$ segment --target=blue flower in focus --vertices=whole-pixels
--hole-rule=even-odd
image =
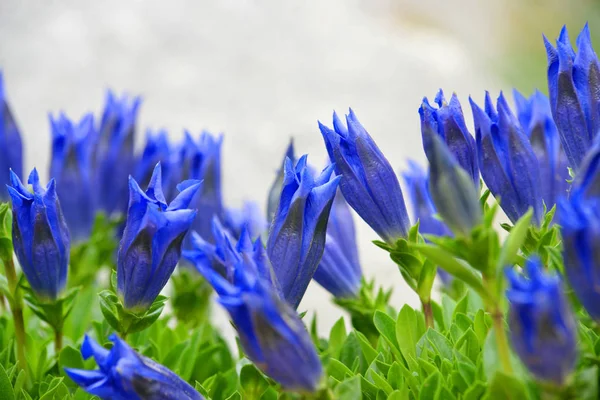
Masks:
[[[341,191],[351,207],[359,214],[383,240],[390,244],[394,244],[396,240],[407,235],[410,223],[399,182],[391,166],[371,137],[358,120],[354,113],[351,109],[346,118],[346,127],[334,112],[333,119],[333,130],[318,122],[331,162],[335,164],[336,173],[342,176],[340,183]]]
[[[57,184],[56,189],[71,236],[73,241],[83,241],[89,238],[93,227],[96,210],[92,178],[91,158],[93,149],[93,141],[96,136],[92,114],[86,114],[79,122],[73,123],[65,114],[61,114],[56,118],[50,117],[50,122],[52,134],[52,150],[50,166],[50,176],[54,177]]]
[[[120,244],[117,261],[117,291],[126,309],[137,311],[146,310],[154,301],[170,277],[181,255],[182,242],[196,215],[196,211],[188,208],[201,183],[195,180],[184,181],[179,186],[180,193],[168,206],[162,190],[160,164],[157,164],[145,193],[133,178],[129,178],[130,194],[126,225]]]
[[[577,54],[572,48],[566,27],[562,28],[555,47],[544,37],[548,61],[548,82],[550,102],[553,116],[557,126],[561,142],[569,162],[570,167],[577,170],[584,156],[592,144],[600,127],[600,64],[592,46],[588,25],[586,24],[577,39]]]
[[[218,294],[221,305],[227,310],[238,333],[244,352],[263,372],[289,390],[311,392],[316,390],[321,380],[323,372],[320,360],[309,334],[295,311],[280,295],[271,265],[259,239],[253,245],[246,231],[244,231],[237,245],[233,245],[226,233],[214,236],[222,238],[216,242],[215,254],[222,256],[229,272],[227,277],[208,264],[202,262],[195,264],[199,271],[210,283]]]
[[[600,322],[600,254],[597,249],[600,238],[600,204],[597,198],[587,199],[579,192],[573,192],[569,199],[565,198],[559,199],[557,212],[563,241],[563,256],[565,273],[570,284],[578,299],[593,319]]]
[[[551,209],[556,203],[558,197],[566,195],[570,186],[569,182],[568,161],[565,153],[561,146],[557,128],[552,116],[548,97],[536,90],[530,98],[526,98],[514,89],[514,97],[519,121],[523,130],[528,136],[534,152],[538,160],[540,171],[540,184],[541,196],[547,209]]]
[[[284,178],[284,170],[285,160],[289,158],[294,165],[297,161],[295,156],[294,149],[293,140],[291,140],[287,148],[283,159],[279,165],[281,165],[277,171],[276,178],[272,184],[268,194],[267,205],[267,219],[270,224],[272,222],[278,207],[281,192]]]
[[[112,91],[108,91],[105,106],[101,120],[94,153],[93,164],[95,171],[98,197],[97,201],[98,207],[108,215],[115,213],[124,213],[127,207],[128,176],[134,172],[135,166],[134,144],[137,114],[142,100],[138,97],[131,99],[126,95],[118,99]]]
[[[358,255],[355,228],[350,209],[341,192],[338,189],[330,212],[323,255],[314,276],[314,280],[337,298],[348,298],[357,296],[361,286],[362,272]]]
[[[287,159],[284,166],[284,179],[278,208],[270,228],[267,244],[267,253],[272,264],[285,298],[294,308],[298,306],[318,266],[324,251],[328,220],[340,177],[332,177],[334,165],[330,165],[319,176],[314,177],[310,168],[307,164],[306,154],[293,166],[291,160]]]
[[[0,182],[1,186],[0,193],[0,201],[7,201],[9,197],[7,191],[3,188],[10,182],[9,177],[9,170],[12,169],[18,176],[22,176],[23,160],[23,152],[21,136],[9,106],[5,91],[3,76],[2,71],[0,71]]]
[[[81,349],[81,353],[84,359],[94,358],[99,368],[95,370],[88,370],[65,368],[67,375],[88,393],[105,400],[203,400],[204,398],[186,382],[170,370],[152,360],[137,353],[124,341],[114,334],[108,338],[115,344],[110,350],[104,348],[86,334]]]
[[[528,138],[523,131],[518,120],[511,111],[504,96],[500,94],[497,103],[497,111],[493,105],[488,92],[486,92],[485,103],[485,112],[470,98],[475,126],[480,168],[483,179],[493,195],[498,199],[502,208],[510,220],[514,223],[527,212],[529,208],[533,208],[533,218],[539,224],[543,215],[543,204],[541,196],[539,164]]]
[[[419,110],[421,121],[422,131],[429,130],[437,133],[444,141],[460,166],[471,176],[473,181],[478,189],[480,182],[475,140],[467,128],[464,119],[463,111],[456,95],[457,94],[453,94],[448,104],[446,101],[441,88],[435,98],[435,102],[438,106],[437,109],[431,106],[426,96]],[[426,135],[423,135],[423,141],[425,152],[429,152],[429,147]]]
[[[268,228],[268,224],[258,203],[251,201],[245,201],[241,208],[227,208],[224,210],[223,223],[236,238],[239,238],[244,228],[246,228],[251,238],[255,239],[261,236]]]
[[[14,172],[10,170],[11,186],[7,188],[12,201],[13,220],[12,233],[14,250],[20,265],[32,289],[41,301],[52,301],[58,298],[66,285],[68,270],[70,246],[70,236],[56,191],[56,186],[53,178],[44,189],[40,184],[37,170],[33,169],[29,176],[28,183],[32,185],[33,193],[28,190]]]
[[[193,224],[193,230],[197,231],[203,238],[212,241],[212,219],[214,215],[223,220],[223,205],[221,187],[221,148],[224,135],[214,136],[207,132],[202,132],[197,142],[192,138],[190,134],[186,132],[186,137],[184,147],[182,150],[182,171],[184,179],[191,179],[202,180],[203,184],[198,194],[194,199],[193,206],[198,209],[198,217]]]
[[[507,270],[507,276],[511,286],[507,291],[507,297],[510,303],[509,322],[512,346],[523,363],[537,380],[563,385],[574,369],[577,356],[577,332],[574,316],[567,299],[562,290],[560,279],[557,275],[545,274],[539,259],[535,258],[527,261],[526,267],[527,277],[521,276],[511,269]]]

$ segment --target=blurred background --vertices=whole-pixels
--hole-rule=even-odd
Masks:
[[[49,161],[50,137],[47,114],[64,110],[73,119],[88,111],[101,112],[106,88],[143,96],[137,143],[141,147],[146,128],[166,128],[174,141],[182,138],[184,127],[197,134],[203,129],[226,135],[223,150],[223,183],[225,204],[238,207],[245,198],[263,202],[289,139],[294,138],[298,154],[309,153],[312,164],[323,166],[326,155],[316,120],[330,124],[332,109],[344,114],[350,105],[397,170],[403,169],[408,157],[424,162],[417,110],[424,95],[433,98],[438,88],[457,93],[469,122],[468,95],[481,102],[486,88],[495,98],[500,90],[516,88],[528,95],[536,87],[546,92],[546,63],[542,32],[553,41],[563,24],[568,24],[573,39],[588,20],[597,45],[600,41],[600,4],[592,0],[500,0],[492,2],[473,0],[231,0],[209,1],[158,0],[50,1],[1,0],[0,5],[0,67],[4,72],[7,93],[26,144],[26,171],[35,166],[45,173]],[[394,288],[393,304],[418,303],[387,256],[369,242],[377,237],[357,216],[362,265],[368,277],[375,277],[380,285]],[[342,312],[328,301],[330,295],[313,284],[299,309],[319,312],[320,331],[327,331]]]

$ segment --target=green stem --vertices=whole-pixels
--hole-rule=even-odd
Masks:
[[[23,314],[23,302],[20,291],[18,287],[18,282],[15,268],[12,256],[2,260],[5,268],[5,272],[9,287],[13,297],[12,302],[9,302],[13,316],[15,331],[17,350],[17,359],[19,367],[27,372],[27,365],[25,355],[25,330]]]
[[[55,352],[57,356],[60,352],[62,348],[63,344],[63,334],[62,329],[55,329],[54,331],[55,335],[54,339],[55,351]]]
[[[488,292],[491,296],[490,300],[486,302],[486,309],[491,314],[495,335],[497,350],[503,372],[509,375],[513,374],[510,356],[510,349],[504,325],[504,317],[497,294],[498,291],[496,279],[485,274],[484,274],[482,278]]]
[[[431,300],[425,300],[421,299],[423,311],[425,318],[426,327],[429,328],[434,328],[434,320],[433,311],[432,307]]]

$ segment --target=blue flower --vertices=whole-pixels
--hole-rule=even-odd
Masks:
[[[99,209],[110,215],[114,213],[122,213],[127,209],[128,176],[134,172],[135,165],[134,144],[137,114],[141,100],[138,96],[132,99],[124,95],[120,100],[112,91],[108,91],[105,105],[96,142],[96,148],[94,152],[93,165],[95,169],[98,198],[97,202]]]
[[[442,90],[440,90],[434,99],[439,108],[435,108],[430,105],[428,99],[424,97],[422,105],[419,109],[421,121],[422,132],[428,129],[438,134],[444,141],[453,155],[457,159],[458,163],[471,177],[478,189],[480,182],[475,140],[467,128],[464,119],[463,111],[455,93],[451,96],[450,103],[446,103]],[[430,150],[425,133],[423,139],[424,148],[426,153]]]
[[[561,142],[571,167],[576,170],[600,129],[600,64],[592,46],[588,25],[586,24],[577,39],[577,53],[573,52],[566,27],[562,28],[555,47],[544,37],[548,61],[548,82],[550,102],[553,116],[557,126]]]
[[[22,176],[23,160],[23,152],[21,136],[9,106],[5,91],[3,76],[2,71],[0,71],[0,183],[2,187],[0,190],[0,201],[7,201],[9,197],[7,191],[3,189],[9,182],[9,170],[12,169],[18,176]]]
[[[120,244],[117,261],[117,291],[126,308],[135,311],[146,310],[153,302],[169,279],[181,255],[182,242],[196,215],[196,211],[187,208],[201,185],[199,181],[191,180],[182,182],[178,188],[181,192],[168,206],[162,190],[160,164],[156,164],[148,189],[144,192],[133,178],[129,178],[130,194],[126,225]]]
[[[486,92],[485,103],[485,112],[470,98],[473,113],[481,174],[486,184],[510,220],[514,223],[527,212],[529,208],[533,208],[533,216],[536,223],[540,222],[543,212],[543,205],[540,186],[540,173],[538,161],[529,140],[521,128],[519,122],[510,109],[502,93],[499,97],[497,103],[497,112],[493,105],[489,93]]]
[[[71,236],[74,241],[80,241],[88,239],[92,230],[96,211],[92,178],[93,174],[91,167],[91,155],[93,148],[93,141],[96,136],[92,114],[87,114],[77,123],[73,123],[65,114],[61,114],[56,118],[50,117],[52,136],[52,151],[50,167],[50,176],[55,178],[57,185],[56,189]]]
[[[360,289],[362,273],[358,255],[358,249],[354,224],[349,206],[338,189],[330,212],[325,243],[325,250],[314,276],[314,280],[337,298],[344,298],[355,297]]]
[[[149,182],[155,167],[157,163],[161,162],[163,189],[169,188],[172,165],[171,162],[173,159],[171,149],[168,138],[168,133],[164,130],[160,130],[155,133],[148,129],[146,133],[146,140],[144,148],[141,155],[137,158],[134,175],[136,180],[143,183]]]
[[[244,227],[247,229],[251,238],[255,239],[261,236],[268,228],[268,224],[258,203],[251,201],[245,201],[240,209],[227,207],[224,211],[223,222],[226,228],[237,238],[239,238]]]
[[[448,147],[436,133],[426,127],[423,131],[423,138],[427,149],[426,154],[430,163],[429,174],[429,185],[428,189],[436,209],[447,226],[457,235],[470,236],[473,228],[481,222],[482,211],[480,206],[478,192],[470,175],[460,166]]]
[[[108,338],[115,344],[109,351],[86,335],[80,350],[84,359],[94,358],[99,368],[95,370],[88,370],[65,368],[67,375],[78,385],[90,394],[97,396],[104,400],[201,400],[205,399],[186,382],[170,370],[152,360],[137,353],[124,341],[120,339],[117,335],[113,334]]]
[[[342,176],[340,187],[343,194],[349,204],[359,215],[384,240],[393,245],[396,240],[407,235],[410,223],[399,182],[391,166],[371,137],[360,123],[352,109],[346,117],[347,128],[334,112],[333,119],[333,130],[318,122],[331,162],[335,163],[335,169],[337,174]]]
[[[284,170],[285,160],[289,158],[294,164],[297,162],[294,152],[293,140],[291,140],[287,148],[283,159],[279,165],[281,165],[277,171],[276,178],[272,184],[268,194],[267,205],[267,219],[269,223],[273,221],[278,206],[283,183],[284,175]]]
[[[526,269],[528,278],[517,274],[514,270],[508,269],[507,274],[511,287],[507,291],[507,296],[510,303],[509,322],[512,346],[523,363],[537,380],[559,384],[564,384],[574,369],[577,356],[577,335],[575,319],[569,303],[562,290],[560,279],[557,275],[545,274],[538,258],[527,260]]]
[[[315,178],[307,164],[307,155],[300,158],[294,168],[290,159],[286,159],[284,167],[284,179],[278,208],[270,228],[267,244],[267,253],[270,259],[286,300],[295,308],[298,306],[318,266],[324,251],[327,227],[330,211],[338,185],[339,177],[331,177],[335,166],[331,165]]]
[[[600,322],[600,255],[597,249],[600,238],[600,204],[597,198],[587,199],[581,195],[581,192],[574,192],[569,199],[563,198],[559,199],[558,208],[558,214],[563,242],[563,256],[565,273],[570,284],[578,299],[593,319]]]
[[[565,153],[561,146],[557,129],[552,116],[548,97],[536,90],[532,96],[528,99],[521,95],[518,91],[514,90],[514,97],[519,121],[523,130],[528,136],[534,152],[538,160],[540,171],[540,184],[541,196],[548,210],[554,206],[558,197],[566,195],[570,186],[569,182],[568,161]]]
[[[12,201],[13,219],[12,233],[14,250],[20,265],[32,289],[41,301],[53,301],[58,298],[66,285],[69,261],[70,243],[69,233],[56,191],[56,186],[53,178],[44,189],[40,184],[37,170],[33,169],[27,182],[32,185],[33,193],[28,190],[14,172],[10,171],[11,185],[7,188]]]
[[[237,245],[233,245],[226,234],[220,235],[215,252],[223,256],[223,262],[227,263],[228,278],[208,264],[201,262],[195,266],[214,288],[218,295],[220,304],[227,310],[238,333],[244,352],[263,372],[289,390],[306,391],[315,391],[320,383],[323,373],[321,362],[307,330],[294,310],[280,295],[271,265],[259,239],[253,245],[246,231],[244,231]]]
[[[221,187],[221,148],[224,135],[214,136],[207,132],[202,132],[198,141],[194,141],[190,134],[186,132],[186,138],[183,150],[182,170],[184,179],[193,179],[202,180],[203,184],[198,194],[194,199],[193,203],[199,214],[197,219],[193,222],[193,229],[206,239],[212,242],[212,219],[214,215],[223,220],[223,205]]]

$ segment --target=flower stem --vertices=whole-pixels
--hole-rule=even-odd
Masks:
[[[421,299],[423,312],[424,313],[426,326],[428,328],[434,328],[434,322],[433,311],[432,307],[431,300],[425,300]]]
[[[17,351],[17,360],[19,367],[27,372],[25,353],[25,331],[23,313],[23,303],[20,291],[18,287],[18,282],[15,268],[12,256],[2,260],[5,268],[5,272],[9,287],[12,294],[12,302],[9,298],[9,303],[13,316],[15,331]]]
[[[63,344],[63,334],[62,329],[55,329],[54,331],[55,335],[54,339],[55,351],[55,352],[57,356],[60,352],[62,348]]]
[[[492,313],[492,317],[495,334],[497,349],[503,371],[507,374],[512,375],[512,367],[510,359],[510,350],[506,334],[504,327],[503,315],[501,311],[497,309]]]

